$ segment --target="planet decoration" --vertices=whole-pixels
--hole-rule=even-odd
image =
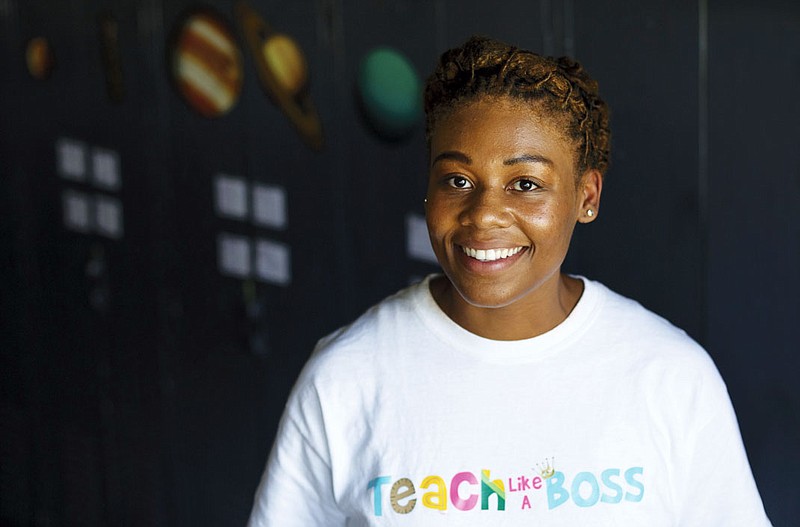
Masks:
[[[39,80],[44,80],[49,77],[55,65],[55,61],[53,52],[48,40],[44,37],[34,37],[28,43],[26,49],[26,62],[28,71],[33,78]]]
[[[361,62],[358,75],[357,86],[361,111],[371,129],[380,137],[387,140],[398,140],[408,136],[421,121],[422,107],[422,87],[421,82],[410,61],[400,52],[388,47],[378,47],[369,52]]]
[[[263,54],[269,70],[273,72],[275,80],[280,88],[289,93],[296,95],[305,87],[308,79],[308,72],[306,63],[302,52],[294,41],[286,35],[280,34],[274,34],[263,43]]]
[[[241,53],[232,32],[221,16],[208,9],[198,9],[189,12],[181,21],[175,34],[171,57],[173,78],[179,91],[188,104],[203,116],[211,118],[219,117],[229,112],[239,99],[243,81],[243,70]]]
[[[236,14],[255,64],[260,83],[267,94],[278,106],[291,121],[308,145],[316,150],[322,149],[323,141],[322,126],[308,90],[309,80],[307,63],[303,53],[298,44],[288,35],[273,31],[260,15],[245,2],[241,1],[236,4]]]

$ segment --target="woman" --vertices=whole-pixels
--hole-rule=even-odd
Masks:
[[[424,90],[430,158],[426,211],[431,243],[444,272],[381,302],[351,325],[321,340],[292,393],[250,518],[252,526],[528,525],[769,526],[749,467],[726,389],[707,353],[682,332],[635,303],[590,280],[560,273],[575,224],[596,220],[609,153],[608,113],[594,82],[575,61],[545,58],[489,39],[475,38],[444,54]]]

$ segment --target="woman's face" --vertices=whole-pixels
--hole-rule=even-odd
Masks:
[[[554,117],[508,98],[479,99],[457,108],[439,120],[432,133],[430,167],[426,210],[429,233],[434,251],[445,273],[463,300],[475,307],[503,307],[556,290],[543,285],[557,283],[576,221],[592,221],[585,211],[591,207],[596,215],[601,183],[601,175],[592,169],[576,180],[576,145],[562,131]]]

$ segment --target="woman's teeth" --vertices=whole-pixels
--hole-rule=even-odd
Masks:
[[[474,249],[462,246],[462,249],[467,255],[480,261],[493,261],[510,257],[520,252],[524,247],[493,249],[484,250],[480,249]]]

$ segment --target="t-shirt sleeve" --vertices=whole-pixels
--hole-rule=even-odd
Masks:
[[[682,459],[678,459],[676,469],[684,475],[677,479],[679,501],[679,516],[677,524],[683,527],[761,527],[772,526],[766,515],[751,470],[742,441],[738,424],[727,390],[715,367],[710,365],[694,402],[697,419],[696,426],[687,431],[684,443],[679,450],[685,453]]]
[[[299,526],[308,527],[323,526],[327,527],[344,526],[346,519],[336,505],[332,481],[330,453],[328,448],[323,417],[318,395],[312,384],[299,384],[293,391],[281,421],[276,439],[260,484],[257,490],[248,527],[284,527]]]

